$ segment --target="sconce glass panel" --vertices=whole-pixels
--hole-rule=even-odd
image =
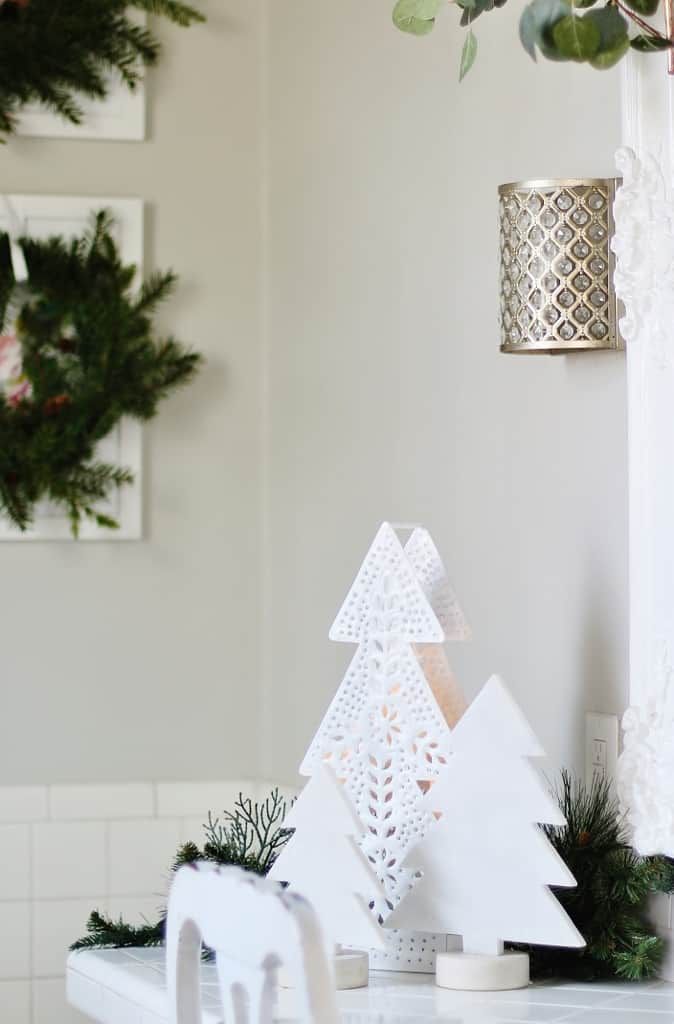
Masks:
[[[535,180],[504,184],[499,187],[501,351],[509,353],[548,353],[621,348],[613,279],[613,256],[609,248],[613,230],[613,205],[616,179],[573,179],[569,180]]]

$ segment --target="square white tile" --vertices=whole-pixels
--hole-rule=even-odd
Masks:
[[[38,899],[93,898],[106,891],[107,873],[106,825],[102,823],[63,823],[56,822],[33,825],[33,895]]]
[[[0,981],[0,1020],[5,1024],[31,1024],[31,983],[27,981]]]
[[[17,786],[15,787],[0,787],[0,823],[17,823],[44,820],[47,816],[47,786]]]
[[[156,894],[158,898],[167,893],[170,883],[171,866],[180,842],[180,821],[168,819],[139,822],[110,822],[109,827],[109,892],[111,896],[141,895],[146,896]]]
[[[252,798],[255,794],[255,784],[246,780],[230,782],[196,782],[156,783],[157,799],[157,812],[160,817],[199,817],[205,822],[209,810],[215,816],[222,815],[222,811],[232,809],[240,792]]]
[[[33,904],[33,975],[38,978],[45,978],[63,976],[70,945],[86,933],[86,922],[92,910],[97,909],[107,912],[107,900],[103,897],[91,900],[70,900],[38,901]]]
[[[33,981],[33,1007],[32,1024],[91,1024],[90,1020],[67,1002],[65,978],[47,980],[43,979]]]
[[[152,896],[110,897],[108,901],[108,913],[115,919],[122,917],[125,922],[135,926],[150,923],[154,924],[162,915],[165,908],[165,900],[158,896]]]
[[[30,903],[25,902],[0,903],[0,980],[13,979],[30,979],[31,971],[30,938],[31,931]]]
[[[29,899],[31,894],[31,826],[23,824],[0,826],[0,900],[22,900]]]
[[[59,785],[51,786],[49,792],[50,817],[57,820],[107,820],[152,817],[154,813],[154,789],[151,783],[132,783],[128,784],[86,785]]]

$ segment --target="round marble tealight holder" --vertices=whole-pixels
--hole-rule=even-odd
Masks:
[[[438,953],[436,964],[436,984],[440,987],[456,990],[477,991],[500,991],[517,989],[527,987],[529,983],[529,958],[526,953],[508,952],[498,955],[487,955],[458,952]]]
[[[346,990],[367,987],[369,983],[369,953],[364,951],[347,949],[335,954],[333,961],[333,968],[336,990]],[[294,988],[293,979],[282,965],[278,970],[278,983],[281,988],[289,989]]]

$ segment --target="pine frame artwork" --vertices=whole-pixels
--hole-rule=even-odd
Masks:
[[[10,208],[26,233],[39,237],[80,234],[87,226],[92,212],[107,208],[115,218],[115,229],[122,259],[138,268],[138,277],[142,276],[144,237],[144,207],[141,199],[32,195],[8,195]],[[112,531],[98,526],[88,518],[81,522],[79,540],[115,542],[142,539],[142,428],[139,422],[127,418],[101,443],[100,450],[102,458],[128,467],[134,475],[134,483],[118,489],[113,500],[108,506],[101,504],[100,509],[109,513],[119,524],[119,529]],[[31,529],[22,532],[4,519],[0,519],[0,541],[10,542],[45,541],[73,541],[69,519],[64,513],[43,502]],[[0,230],[6,231],[12,228],[4,209],[0,205]]]
[[[76,124],[37,105],[25,108],[19,116],[16,131],[16,136],[75,140],[144,141],[146,137],[146,88],[142,82],[132,91],[120,81],[111,81],[109,93],[105,100],[97,101],[80,98],[83,115],[82,124]]]

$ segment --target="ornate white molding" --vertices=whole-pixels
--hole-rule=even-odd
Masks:
[[[615,157],[623,182],[615,200],[615,289],[625,308],[620,324],[626,344],[628,409],[630,624],[630,706],[623,719],[624,749],[618,764],[618,793],[637,848],[643,853],[674,853],[674,673],[669,652],[674,650],[674,185],[673,132],[674,87],[664,61],[632,53],[626,63],[623,79],[623,145]]]
[[[674,194],[670,180],[670,170],[654,154],[643,154],[641,160],[629,147],[623,147],[616,153],[616,165],[623,182],[617,193],[614,206],[615,230],[612,246],[616,259],[614,282],[617,295],[624,305],[625,314],[620,321],[620,330],[627,344],[639,341],[648,347],[650,355],[664,367],[672,362],[672,325],[674,321]]]

